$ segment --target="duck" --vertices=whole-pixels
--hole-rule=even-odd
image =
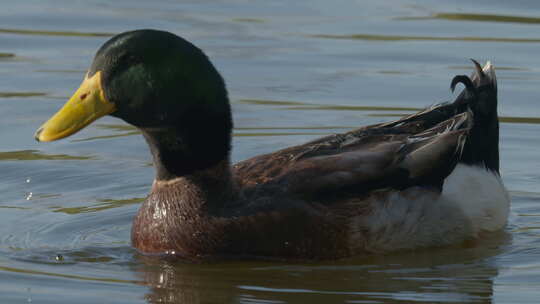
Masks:
[[[42,142],[53,141],[70,136],[104,115],[117,117],[134,126],[143,134],[152,155],[155,175],[149,194],[134,217],[131,232],[131,245],[143,255],[169,257],[192,261],[228,259],[332,260],[367,254],[377,254],[459,244],[502,229],[507,223],[510,200],[499,173],[499,126],[497,110],[497,84],[494,66],[489,62],[483,66],[475,61],[472,76],[456,75],[451,82],[452,91],[459,85],[465,87],[453,102],[440,103],[394,121],[365,126],[340,134],[331,135],[232,164],[230,160],[233,123],[228,93],[223,78],[202,50],[175,34],[162,30],[142,29],[117,34],[99,48],[80,86],[64,106],[35,132],[35,140]]]

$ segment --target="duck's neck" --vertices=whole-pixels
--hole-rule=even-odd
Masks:
[[[192,110],[189,115],[183,115],[175,126],[144,128],[140,128],[153,156],[153,160],[156,170],[156,180],[163,181],[194,174],[199,171],[211,168],[230,158],[232,121],[229,114],[225,115],[221,113],[213,114],[209,112]]]
[[[233,185],[229,157],[231,135],[230,126],[221,124],[221,128],[213,127],[211,121],[205,125],[196,124],[190,121],[191,130],[184,127],[172,128],[140,128],[150,148],[156,173],[151,195],[166,196],[161,199],[171,202],[189,202],[192,208],[201,208],[220,209],[225,202],[231,198],[233,191]]]

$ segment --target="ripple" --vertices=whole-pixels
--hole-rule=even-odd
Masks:
[[[10,272],[21,273],[35,275],[40,275],[65,278],[81,280],[88,281],[111,282],[116,283],[139,283],[139,281],[131,280],[126,280],[111,278],[105,278],[76,275],[50,272],[27,269],[19,268],[14,267],[0,266],[0,270]]]
[[[282,101],[272,100],[252,99],[241,99],[234,102],[237,103],[249,104],[262,105],[270,105],[281,106],[300,105],[308,105],[307,103],[294,101]]]
[[[533,71],[529,68],[519,67],[503,66],[499,66],[499,65],[495,68],[499,71],[501,70],[514,71],[526,71],[528,72]],[[448,66],[448,69],[453,70],[469,70],[470,68],[469,66],[463,65],[451,65],[453,66]]]
[[[91,205],[87,206],[73,207],[65,207],[57,208],[52,212],[59,212],[69,214],[76,214],[85,213],[96,212],[109,209],[121,207],[128,205],[141,203],[145,199],[142,197],[138,198],[122,199],[118,200],[108,199],[101,200],[96,204]]]
[[[234,103],[238,103],[258,105],[283,106],[285,110],[328,110],[359,111],[418,111],[423,110],[423,108],[407,107],[378,106],[367,106],[324,104],[314,104],[305,102],[282,100],[271,100],[249,99],[241,99],[234,102]],[[378,73],[385,74],[407,74],[399,71],[378,71]]]
[[[503,123],[522,124],[540,124],[540,118],[538,117],[521,117],[515,116],[517,117],[505,116],[499,116],[499,122]],[[409,114],[405,113],[371,113],[366,115],[366,116],[375,117],[402,117]]]
[[[12,209],[25,210],[29,210],[32,208],[26,207],[14,206],[0,205],[0,209]]]
[[[352,34],[348,35],[328,34],[312,34],[310,35],[306,35],[306,37],[316,38],[335,39],[355,40],[374,41],[385,41],[389,42],[396,41],[451,41],[474,42],[495,42],[518,43],[540,43],[540,38],[517,38],[495,37],[486,37],[464,36],[447,37],[433,36],[416,36],[394,35],[364,34]]]
[[[500,116],[499,119],[500,122],[507,123],[534,124],[540,124],[540,118],[536,117],[516,117]]]
[[[425,299],[430,299],[430,303],[432,301],[454,303],[461,303],[465,300],[485,300],[485,297],[466,295],[455,292],[448,291],[440,292],[413,292],[409,291],[397,292],[376,292],[354,291],[331,291],[306,289],[284,288],[270,288],[259,286],[242,285],[237,287],[244,290],[253,291],[279,293],[315,294],[324,295],[346,295],[369,296],[375,298],[392,300],[413,301],[425,301]]]
[[[136,135],[141,134],[139,130],[135,127],[131,125],[125,124],[96,124],[95,127],[99,129],[106,130],[110,130],[115,132],[115,134],[112,134],[96,136],[88,137],[80,139],[75,139],[71,142],[80,142],[97,140],[114,138],[121,137]]]
[[[236,127],[235,130],[321,130],[340,129],[350,129],[355,127],[345,126],[302,126],[300,127]]]
[[[309,105],[311,106],[295,107],[288,107],[287,110],[324,110],[347,111],[418,111],[423,110],[422,108],[404,107],[395,107],[373,106],[361,106],[339,105]]]
[[[64,36],[87,37],[110,37],[114,35],[114,33],[96,32],[86,32],[64,31],[48,31],[40,30],[18,29],[14,29],[0,28],[0,33],[14,34],[25,35],[35,35],[58,36]]]
[[[96,158],[92,156],[74,156],[63,154],[45,154],[40,151],[36,150],[21,150],[17,151],[0,152],[0,161],[9,160],[70,160],[91,160]]]
[[[267,22],[263,19],[255,18],[233,18],[232,21],[237,22],[254,23],[264,23]]]
[[[398,17],[393,20],[402,20],[406,21],[411,20],[438,20],[464,21],[487,22],[512,23],[531,24],[540,24],[540,18],[535,17],[515,16],[509,15],[487,14],[461,13],[436,13],[430,16],[406,17]]]
[[[38,69],[40,70],[35,70],[35,72],[46,73],[74,73],[83,74],[87,71],[83,70],[71,69]]]
[[[118,131],[130,131],[137,130],[137,128],[131,125],[125,124],[96,124],[96,127],[100,129],[104,129]]]
[[[72,142],[80,142],[97,140],[114,138],[121,137],[136,135],[140,134],[140,132],[138,131],[134,131],[130,132],[127,132],[119,134],[110,135],[96,136],[79,139],[72,140]]]
[[[25,97],[31,97],[42,96],[46,96],[47,94],[43,92],[0,92],[0,98],[6,98]]]
[[[332,132],[299,132],[296,130],[316,130],[320,131],[331,130],[345,130],[355,128],[348,126],[309,126],[287,127],[278,127],[263,126],[259,127],[238,127],[233,129],[239,132],[234,132],[233,136],[238,137],[248,137],[271,136],[282,136],[305,135],[327,135]],[[87,141],[120,137],[136,135],[141,133],[133,126],[125,124],[99,124],[95,126],[100,129],[112,130],[121,133],[115,134],[90,137],[81,139],[73,140],[75,142]],[[282,105],[299,104],[303,103],[274,101],[252,100],[244,100],[250,103],[253,102],[256,104]],[[290,132],[241,132],[244,131],[271,131],[273,130],[286,130]]]
[[[234,133],[233,136],[236,137],[254,137],[275,136],[283,136],[302,135],[328,135],[332,133],[322,132],[280,132],[264,133],[258,132],[256,133]]]
[[[513,196],[516,196],[533,199],[540,199],[540,193],[538,192],[527,191],[519,190],[521,191],[512,190],[508,192]]]

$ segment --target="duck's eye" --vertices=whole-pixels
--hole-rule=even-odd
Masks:
[[[84,93],[80,96],[80,100],[84,100],[87,96],[88,94],[87,93]]]

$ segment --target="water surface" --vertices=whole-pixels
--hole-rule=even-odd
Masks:
[[[540,161],[540,112],[538,107],[540,27],[540,4],[535,1],[457,1],[445,3],[431,0],[383,1],[217,1],[103,1],[28,0],[4,4],[0,13],[0,191],[0,303],[435,303],[538,303],[540,275]],[[177,33],[206,51],[227,81],[235,117],[233,160],[237,161],[332,133],[347,131],[357,126],[391,120],[437,102],[454,98],[448,88],[453,75],[471,73],[470,57],[496,64],[500,96],[502,177],[512,196],[512,214],[506,230],[477,241],[453,247],[313,263],[233,262],[196,265],[154,260],[138,255],[129,245],[130,222],[152,183],[153,170],[147,148],[136,130],[119,120],[106,117],[69,139],[42,145],[32,140],[35,129],[61,106],[79,84],[97,48],[113,34],[136,28],[159,28]]]

